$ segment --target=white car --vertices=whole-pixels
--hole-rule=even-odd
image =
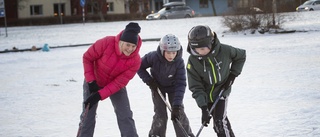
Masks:
[[[300,12],[301,11],[309,11],[320,10],[320,0],[309,0],[303,3],[303,4],[296,8],[296,11]]]

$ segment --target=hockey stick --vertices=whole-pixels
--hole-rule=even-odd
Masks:
[[[209,115],[210,115],[218,102],[221,97],[223,92],[224,92],[224,89],[222,89],[219,94],[216,98],[216,99],[214,103],[209,111]],[[202,123],[202,124],[199,130],[196,135],[196,137],[200,137],[199,136],[204,127],[205,123],[206,122]]]
[[[168,103],[159,89],[157,88],[158,93],[166,105],[169,110],[170,110],[171,113],[172,111],[172,110],[169,103]],[[178,125],[181,129],[183,132],[185,136],[186,137],[188,137],[188,133],[186,131],[183,127],[180,121],[176,118],[175,121],[176,121]]]
[[[81,130],[85,119],[87,116],[87,114],[89,110],[90,103],[89,102],[87,106],[86,106],[84,115],[81,120],[78,130],[77,135],[76,137],[79,137],[80,135]]]

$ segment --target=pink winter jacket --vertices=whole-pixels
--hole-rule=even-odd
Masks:
[[[127,85],[129,81],[133,78],[137,71],[140,67],[141,61],[140,57],[139,52],[142,42],[140,35],[138,42],[136,50],[129,56],[125,56],[124,54],[120,53],[119,45],[120,37],[122,33],[121,31],[117,36],[108,36],[98,40],[85,52],[83,56],[84,74],[86,82],[90,82],[96,80],[98,85],[103,88],[98,91],[101,97],[101,101],[107,98],[121,89]]]

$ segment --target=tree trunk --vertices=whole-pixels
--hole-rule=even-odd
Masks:
[[[214,0],[210,0],[211,2],[213,13],[214,16],[218,16],[217,15],[215,7]]]
[[[273,26],[277,25],[276,24],[275,17],[276,12],[277,14],[277,9],[276,0],[273,0],[272,3],[272,9],[273,15],[273,19],[272,23],[273,21]]]
[[[100,19],[100,21],[103,22],[105,21],[104,14],[103,16],[102,11],[100,11],[98,12]]]

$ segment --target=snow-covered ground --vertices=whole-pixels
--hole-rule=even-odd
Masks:
[[[221,24],[221,17],[207,17],[186,19],[151,21],[141,20],[137,21],[142,28],[141,35],[142,39],[153,38],[159,38],[168,33],[177,35],[186,50],[187,43],[187,34],[191,27],[201,24],[209,25],[218,35],[220,42],[247,50],[247,59],[242,73],[235,81],[229,103],[228,116],[237,137],[320,137],[320,18],[320,12],[288,13],[283,28],[292,30],[307,31],[298,33],[280,34],[222,34],[228,29]],[[88,46],[52,49],[48,52],[37,51],[33,52],[13,52],[0,54],[0,136],[9,137],[63,137],[76,136],[81,113],[83,73],[82,62],[82,54],[87,50]],[[123,29],[128,21],[116,22],[75,24],[23,27],[8,27],[8,37],[4,37],[4,28],[0,28],[0,51],[14,47],[21,49],[30,48],[34,46],[41,47],[46,43],[50,46],[61,46],[65,45],[91,43],[107,35],[115,35]],[[153,114],[153,106],[149,89],[136,75],[130,82],[127,87],[130,100],[138,133],[141,137],[146,137],[149,131]],[[107,99],[99,103],[95,136],[100,137],[115,137],[120,136],[111,102]],[[197,133],[201,125],[201,113],[187,87],[184,101],[186,113],[189,118],[193,132]],[[140,52],[142,56],[148,52],[156,49],[158,42],[144,42]],[[205,127],[201,133],[201,137],[210,137],[215,136],[211,123],[209,127]],[[172,125],[169,120],[167,132],[168,137],[175,136]],[[185,50],[183,58],[187,61],[188,54]]]

